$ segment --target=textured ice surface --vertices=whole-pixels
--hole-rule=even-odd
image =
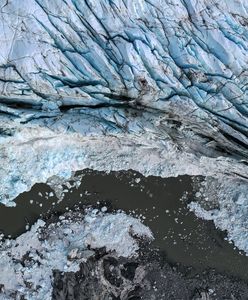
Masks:
[[[1,161],[7,161],[10,167],[2,166],[0,172],[2,180],[1,201],[6,203],[20,192],[27,189],[36,181],[44,181],[53,173],[69,177],[70,170],[90,166],[87,157],[91,156],[92,166],[103,168],[113,163],[108,156],[109,152],[121,151],[113,156],[121,162],[115,168],[125,168],[125,162],[115,156],[127,155],[123,149],[135,150],[140,143],[145,149],[143,158],[158,149],[154,169],[159,174],[157,163],[163,153],[177,149],[212,158],[221,155],[227,155],[236,158],[247,158],[247,30],[246,26],[247,2],[230,0],[219,3],[202,0],[198,1],[148,1],[144,0],[132,1],[97,1],[58,0],[52,1],[26,0],[24,5],[18,0],[1,3],[0,58],[0,94],[1,128]],[[12,120],[8,126],[3,115]],[[63,160],[68,161],[67,168],[61,165]],[[89,143],[86,135],[94,136]],[[71,135],[74,131],[83,137]],[[193,173],[192,168],[188,166],[188,173]],[[99,147],[103,153],[93,151]],[[29,171],[34,173],[31,180]],[[20,130],[20,135],[12,135]],[[134,162],[127,162],[128,167]]]
[[[1,162],[0,175],[1,181],[0,201],[7,203],[19,193],[30,188],[33,183],[46,181],[54,173],[68,178],[72,170],[90,167],[105,169],[125,169],[133,167],[147,174],[152,173],[163,176],[182,173],[199,174],[203,165],[217,165],[215,172],[247,173],[247,167],[241,172],[238,160],[247,159],[247,87],[248,37],[246,20],[248,7],[246,0],[226,0],[219,3],[212,1],[176,0],[98,1],[56,0],[52,1],[26,0],[24,6],[21,0],[2,1],[0,12],[0,80]],[[234,163],[222,158],[213,163],[212,159],[220,156],[235,159]]]
[[[24,7],[20,0],[14,0],[1,4],[1,20],[0,81],[1,95],[0,111],[27,121],[33,118],[51,117],[72,107],[89,107],[96,110],[100,107],[115,107],[120,112],[117,120],[109,120],[113,113],[105,117],[107,123],[111,126],[113,121],[122,127],[124,120],[124,107],[145,110],[149,108],[168,114],[170,119],[182,122],[204,136],[209,146],[219,145],[233,152],[247,156],[247,51],[248,43],[246,21],[248,7],[246,0],[226,0],[220,2],[200,0],[170,1],[162,0],[112,1],[104,0],[98,1],[56,0],[52,1],[26,0]]]
[[[66,116],[56,121],[52,119],[25,124],[21,127],[17,124],[11,123],[9,127],[15,134],[3,137],[0,146],[1,165],[0,170],[1,183],[0,190],[0,200],[7,205],[13,205],[11,201],[20,193],[30,189],[37,182],[45,182],[54,175],[58,175],[63,179],[70,178],[72,172],[86,168],[90,168],[98,170],[121,170],[134,169],[145,175],[155,175],[164,177],[175,176],[182,174],[199,175],[208,175],[221,176],[226,173],[247,176],[247,168],[243,163],[231,158],[218,156],[215,152],[213,156],[200,155],[190,149],[191,145],[202,147],[201,140],[196,139],[193,145],[189,132],[181,133],[181,138],[177,144],[169,134],[172,128],[163,121],[157,119],[150,114],[150,119],[156,124],[150,124],[139,118],[127,121],[129,126],[137,126],[138,130],[132,133],[108,131],[108,126],[90,116],[86,116],[81,121],[81,115]],[[74,127],[79,126],[80,133],[75,131]],[[7,120],[1,125],[6,128]],[[71,130],[66,130],[69,125]]]
[[[190,202],[189,208],[196,213],[197,216],[208,220],[213,220],[216,226],[222,230],[226,230],[228,235],[229,240],[233,241],[238,248],[245,251],[246,255],[248,255],[248,230],[247,232],[248,224],[248,183],[239,179],[234,180],[229,178],[215,179],[211,178],[203,181],[198,197],[201,198],[200,202]],[[207,205],[211,207],[203,207]]]
[[[114,251],[117,256],[129,257],[137,255],[138,246],[137,242],[133,236],[151,240],[153,239],[151,231],[137,219],[122,213],[110,214],[95,210],[89,209],[84,216],[82,213],[67,214],[66,216],[61,216],[57,222],[47,225],[44,221],[40,220],[32,226],[31,230],[21,235],[15,240],[8,240],[3,242],[0,246],[0,285],[2,285],[3,294],[0,294],[0,299],[7,299],[13,293],[17,293],[15,300],[22,295],[27,299],[41,299],[39,300],[51,299],[53,276],[52,270],[59,270],[63,272],[78,272],[80,263],[95,253],[87,249],[95,249],[105,247],[108,252]]]
[[[173,176],[180,174],[210,175],[220,177],[224,174],[247,178],[247,144],[247,116],[248,92],[247,55],[248,41],[247,20],[248,4],[246,0],[226,0],[217,2],[212,0],[151,0],[102,0],[98,1],[90,0],[26,0],[25,5],[19,0],[0,2],[0,113],[0,202],[13,206],[12,200],[20,193],[29,189],[35,182],[46,182],[53,174],[68,179],[73,171],[89,167],[100,170],[135,169],[146,175]]]

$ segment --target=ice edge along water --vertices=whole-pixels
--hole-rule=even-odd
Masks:
[[[0,51],[0,120],[1,124],[0,139],[1,180],[0,201],[8,205],[20,193],[29,189],[36,182],[44,182],[54,174],[68,178],[72,171],[89,167],[100,169],[113,170],[133,168],[143,173],[164,176],[175,176],[179,174],[197,174],[208,175],[225,173],[247,177],[247,126],[247,61],[248,37],[246,25],[247,2],[243,0],[226,0],[219,3],[202,0],[168,1],[164,0],[110,1],[105,0],[97,1],[57,0],[53,1],[25,0],[25,7],[20,0],[12,0],[0,5],[1,24],[0,39],[2,47]]]
[[[154,0],[121,1],[33,0],[20,1],[15,0],[1,3],[0,97],[1,125],[0,150],[0,176],[1,180],[0,201],[7,205],[14,205],[13,199],[20,193],[29,189],[35,182],[45,182],[54,175],[68,179],[74,171],[88,167],[100,170],[134,169],[146,175],[175,176],[182,174],[212,176],[225,180],[227,176],[247,179],[247,144],[247,103],[247,83],[248,43],[247,20],[248,5],[246,0],[225,0],[220,2],[201,0],[168,1]],[[242,206],[240,211],[246,218],[246,211]],[[243,234],[239,240],[247,240]]]
[[[121,212],[114,214],[103,212],[96,209],[87,209],[85,213],[69,213],[65,216],[60,216],[58,222],[47,225],[44,221],[40,220],[28,231],[20,236],[15,240],[7,240],[1,243],[0,250],[0,284],[3,285],[0,295],[0,299],[13,299],[10,294],[17,293],[15,297],[25,296],[25,299],[36,299],[38,300],[51,299],[53,278],[53,270],[58,270],[62,272],[75,272],[79,270],[80,263],[86,261],[90,256],[94,255],[94,249],[105,247],[107,252],[113,252],[118,256],[129,257],[136,256],[139,248],[137,242],[133,236],[148,240],[152,240],[153,236],[150,230],[138,220]],[[26,259],[29,263],[21,263]]]
[[[194,212],[197,216],[207,220],[213,220],[216,226],[222,230],[227,231],[228,238],[230,241],[234,242],[235,246],[244,251],[248,256],[248,235],[247,231],[248,221],[248,183],[243,181],[227,178],[220,178],[216,179],[210,178],[206,178],[201,184],[199,190],[196,194],[197,201],[189,203],[189,209]]]

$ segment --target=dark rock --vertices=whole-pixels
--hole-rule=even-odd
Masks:
[[[54,277],[53,300],[122,300],[188,300],[192,299],[197,300],[244,300],[248,299],[248,284],[236,278],[215,272],[214,270],[207,270],[201,273],[195,273],[193,268],[176,265],[171,265],[166,259],[163,254],[153,249],[142,249],[139,257],[135,258],[119,258],[112,254],[101,251],[101,255],[97,254],[90,258],[85,262],[81,263],[80,270],[76,273],[63,273],[58,271],[54,271]]]

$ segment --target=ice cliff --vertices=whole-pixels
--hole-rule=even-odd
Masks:
[[[182,0],[165,1],[151,0],[122,1],[36,0],[13,0],[0,2],[0,45],[0,121],[1,125],[0,150],[1,201],[7,203],[19,193],[30,188],[36,182],[45,181],[54,174],[69,177],[71,171],[88,167],[103,169],[122,169],[135,168],[145,174],[153,173],[162,176],[184,173],[205,175],[223,173],[237,174],[246,177],[247,141],[247,52],[248,42],[247,17],[248,5],[245,0],[208,1]]]

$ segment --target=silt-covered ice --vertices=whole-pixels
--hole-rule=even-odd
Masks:
[[[89,208],[84,213],[76,212],[60,216],[56,222],[45,224],[47,223],[39,219],[31,229],[14,240],[6,240],[1,243],[0,248],[0,284],[1,288],[0,299],[14,299],[10,297],[15,294],[18,300],[22,295],[27,299],[35,299],[40,300],[51,299],[53,279],[53,270],[58,270],[64,272],[75,272],[79,270],[80,263],[86,261],[90,256],[94,255],[94,249],[105,247],[106,251],[115,253],[119,257],[129,257],[136,256],[139,248],[138,243],[135,237],[151,241],[153,237],[152,233],[149,228],[144,225],[138,220],[121,212],[115,213],[109,213]]]

